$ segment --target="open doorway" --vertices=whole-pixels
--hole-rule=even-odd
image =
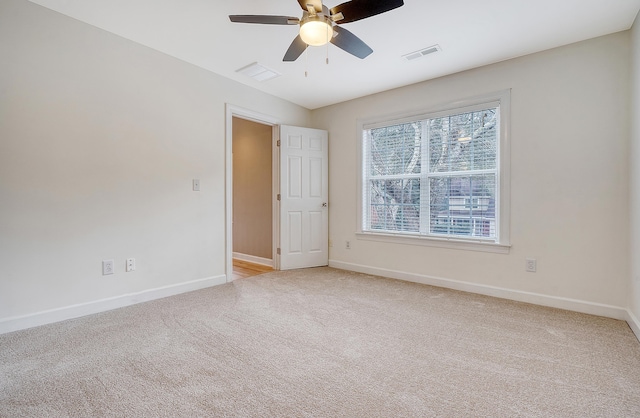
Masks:
[[[271,268],[275,270],[279,270],[279,260],[276,253],[280,237],[280,223],[278,215],[279,208],[277,198],[279,183],[279,157],[277,143],[280,134],[279,125],[280,121],[270,116],[232,105],[228,103],[226,107],[225,158],[225,204],[226,210],[225,221],[226,225],[225,238],[225,274],[229,282],[241,276],[233,276],[233,265],[234,251],[238,255],[243,254],[259,258],[251,258],[252,262],[261,264],[260,268]],[[270,189],[265,182],[260,196],[264,203],[268,201],[271,206],[271,222],[270,226],[271,246],[271,256],[264,252],[253,254],[244,254],[254,252],[243,247],[234,249],[234,207],[234,188],[243,186],[234,185],[234,146],[233,142],[236,123],[240,126],[248,122],[248,129],[255,128],[263,129],[265,133],[269,132],[270,138],[264,138],[262,154],[271,158],[271,171],[266,173],[260,172],[272,181]],[[250,229],[245,227],[239,234],[246,234]],[[248,275],[259,274],[249,270]],[[266,143],[271,144],[268,152]]]
[[[272,181],[273,165],[272,145],[273,137],[273,126],[234,116],[232,116],[232,178],[233,200],[232,227],[233,279],[248,277],[273,270],[274,264],[273,254],[274,236],[273,224],[274,210],[273,179]]]

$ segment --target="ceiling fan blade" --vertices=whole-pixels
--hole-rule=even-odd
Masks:
[[[306,50],[307,45],[301,38],[299,34],[294,40],[288,49],[284,56],[283,61],[288,62],[294,61]]]
[[[281,16],[259,15],[229,15],[231,22],[244,23],[262,24],[285,25],[295,25],[299,24],[299,20],[297,17]]]
[[[343,18],[335,21],[340,24],[352,22],[366,18],[389,11],[402,6],[404,4],[403,0],[352,0],[336,6],[331,9],[331,15],[337,15],[342,12]]]
[[[342,27],[335,25],[333,28],[336,34],[331,41],[334,45],[355,56],[362,59],[371,54],[373,50],[359,38],[355,35]]]
[[[298,2],[303,10],[308,11],[308,9],[307,5],[311,4],[317,13],[322,13],[323,8],[321,0],[298,0]]]

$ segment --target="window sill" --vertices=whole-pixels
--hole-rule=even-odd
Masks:
[[[484,252],[504,254],[508,254],[511,246],[508,244],[500,244],[496,243],[457,239],[449,239],[443,238],[410,236],[395,234],[391,234],[367,232],[358,232],[356,235],[357,239],[363,240],[392,243],[410,245],[426,246],[453,249]]]

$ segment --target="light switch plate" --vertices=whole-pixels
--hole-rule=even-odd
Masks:
[[[198,179],[193,179],[193,191],[200,191],[200,180]]]

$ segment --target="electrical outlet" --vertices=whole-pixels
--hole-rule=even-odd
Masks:
[[[102,263],[102,274],[105,275],[110,275],[114,274],[114,261],[115,260],[112,259],[108,260],[103,260]]]
[[[526,259],[526,261],[525,270],[528,272],[536,272],[537,268],[537,260],[535,259]]]
[[[135,258],[128,258],[126,261],[126,272],[136,271],[135,270],[136,266],[135,265]]]
[[[346,243],[345,248],[347,249],[351,249],[351,244],[349,240],[347,240]]]

